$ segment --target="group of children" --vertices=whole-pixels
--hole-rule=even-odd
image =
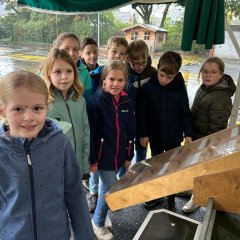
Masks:
[[[136,161],[145,160],[147,148],[149,143],[152,156],[179,146],[184,139],[186,143],[220,130],[226,128],[232,105],[231,98],[237,88],[230,76],[224,74],[224,63],[217,57],[210,58],[204,62],[199,73],[204,81],[197,92],[191,111],[189,107],[188,97],[183,77],[179,71],[183,62],[179,53],[168,51],[160,57],[157,68],[152,67],[147,44],[142,40],[135,40],[128,44],[125,38],[116,36],[109,39],[107,45],[105,66],[98,66],[98,46],[93,38],[85,38],[81,45],[77,36],[72,33],[64,33],[59,35],[45,61],[40,76],[24,71],[9,73],[0,83],[0,114],[4,119],[0,132],[0,239],[55,239],[70,240],[71,230],[75,240],[94,239],[94,234],[98,239],[107,240],[113,239],[112,229],[106,226],[108,208],[104,196],[113,184],[129,169],[134,153],[134,142],[136,153]],[[88,208],[82,182],[88,180],[90,192]],[[168,208],[174,207],[174,196],[168,196]],[[145,206],[153,206],[157,201],[145,202]],[[91,224],[89,212],[94,212]]]

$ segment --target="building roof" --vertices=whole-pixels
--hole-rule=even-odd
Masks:
[[[168,32],[168,31],[164,29],[154,25],[148,24],[142,24],[138,23],[136,24],[123,29],[121,30],[126,31],[132,29],[136,27],[140,27],[150,30],[154,32]]]

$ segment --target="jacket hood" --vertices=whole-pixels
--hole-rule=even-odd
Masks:
[[[33,142],[38,143],[43,142],[47,140],[52,136],[62,131],[59,125],[53,121],[47,118],[45,122],[45,124],[43,128],[39,133],[37,137],[35,138]],[[10,135],[6,132],[6,126],[3,122],[0,127],[0,143],[3,141],[18,144],[24,144],[27,140],[27,139],[20,137],[14,137]]]
[[[217,84],[207,88],[206,87],[203,83],[201,86],[201,87],[203,90],[212,91],[219,91],[223,90],[224,91],[228,91],[230,96],[234,96],[232,95],[234,94],[236,90],[236,86],[231,76],[230,76],[226,74],[224,74],[222,78]]]

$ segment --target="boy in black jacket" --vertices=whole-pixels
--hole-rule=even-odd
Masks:
[[[182,74],[179,72],[182,62],[181,56],[175,52],[167,51],[160,57],[158,65],[158,72],[146,83],[142,86],[140,96],[140,104],[137,110],[139,121],[140,142],[143,147],[147,147],[148,143],[150,143],[151,155],[154,156],[169,150],[180,146],[185,137],[185,143],[188,143],[192,141],[192,121],[187,92]],[[174,202],[174,195],[168,197],[168,207],[172,209]],[[145,203],[145,206],[153,206],[158,201],[156,200]]]
[[[132,99],[136,109],[138,108],[140,101],[140,90],[143,84],[149,81],[152,75],[156,74],[157,70],[151,66],[151,60],[148,47],[145,41],[141,40],[134,40],[129,44],[127,54],[126,60],[129,72],[128,84],[126,88],[126,91],[131,99]],[[146,159],[147,149],[140,144],[140,137],[139,132],[137,127],[136,137],[135,141],[136,159],[137,162],[141,161]],[[138,120],[138,115],[136,115],[136,125],[138,126],[139,121]]]

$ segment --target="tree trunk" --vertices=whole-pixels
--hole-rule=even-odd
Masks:
[[[160,24],[160,28],[163,28],[164,26],[165,21],[167,16],[168,11],[171,4],[171,3],[167,4],[166,4],[163,14],[162,19]]]
[[[153,5],[147,4],[142,4],[144,5],[138,4],[133,4],[132,7],[140,16],[143,20],[145,25],[150,23],[150,17],[153,9]]]

